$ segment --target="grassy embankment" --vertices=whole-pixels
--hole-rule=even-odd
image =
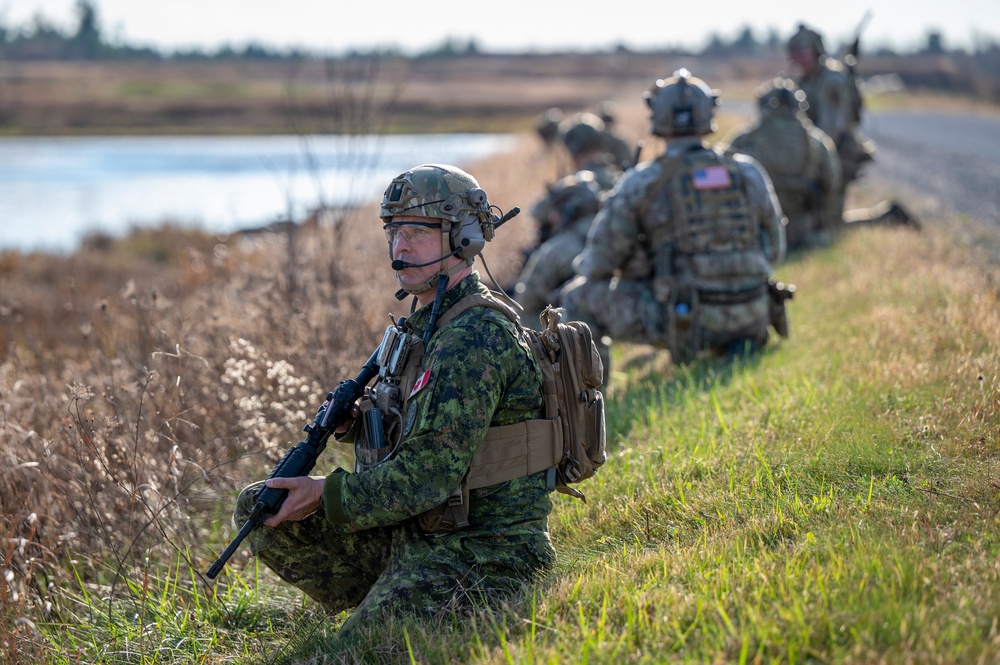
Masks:
[[[777,273],[800,288],[790,307],[792,335],[750,362],[669,367],[663,354],[641,346],[620,347],[608,400],[609,462],[586,486],[587,505],[558,496],[550,527],[561,560],[519,607],[458,624],[378,626],[383,645],[354,652],[390,662],[654,662],[667,661],[976,662],[1000,657],[998,420],[1000,416],[1000,271],[978,248],[1000,242],[970,220],[935,218],[922,233],[862,231],[829,248],[791,257]],[[4,662],[204,663],[291,660],[325,663],[340,616],[323,621],[313,605],[238,554],[216,584],[201,576],[230,537],[227,514],[236,489],[266,472],[336,380],[354,374],[385,325],[385,311],[406,309],[385,294],[393,289],[379,229],[369,208],[357,213],[368,222],[301,231],[294,240],[298,263],[289,263],[289,238],[271,235],[243,241],[149,232],[67,257],[4,255],[1,262],[0,448],[7,462],[0,476],[4,568],[0,633]],[[531,202],[551,168],[528,143],[522,151],[470,168],[501,207]],[[513,226],[487,251],[494,273],[503,280],[530,234],[528,225]],[[346,463],[343,453],[329,451],[329,464]],[[877,183],[860,191],[876,201]]]

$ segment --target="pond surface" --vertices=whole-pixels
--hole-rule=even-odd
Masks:
[[[449,134],[443,135],[371,136],[245,136],[0,138],[0,250],[72,251],[86,233],[97,231],[119,236],[135,226],[155,226],[167,221],[220,233],[264,225],[280,219],[299,219],[319,205],[352,205],[379,198],[392,177],[420,163],[446,163],[459,165],[513,147],[514,136],[485,134]]]

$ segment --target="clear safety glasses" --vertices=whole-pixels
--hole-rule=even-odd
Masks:
[[[389,223],[384,225],[383,229],[387,240],[390,245],[394,244],[401,238],[410,244],[419,244],[434,239],[438,239],[441,226],[439,223],[407,222],[403,223]]]

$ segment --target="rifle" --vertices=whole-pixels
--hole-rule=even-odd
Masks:
[[[847,49],[842,60],[847,71],[847,76],[850,82],[851,111],[852,119],[855,124],[860,123],[863,101],[857,77],[856,68],[858,61],[860,36],[872,14],[871,10],[867,10],[856,28],[854,39]]]
[[[320,407],[312,424],[306,424],[303,429],[309,435],[289,449],[267,478],[287,478],[307,475],[314,466],[319,455],[325,448],[329,436],[350,417],[352,406],[362,395],[367,384],[378,372],[377,355],[380,350],[376,349],[355,378],[342,381],[335,390],[327,394],[326,402]],[[287,489],[262,486],[257,493],[254,506],[249,516],[235,537],[207,572],[208,579],[215,579],[239,546],[252,530],[264,522],[267,517],[277,512],[288,494]]]
[[[844,63],[852,75],[856,66],[859,53],[859,47],[860,37],[869,20],[873,17],[870,8],[864,14],[856,29],[854,38],[852,42],[848,47],[843,58]]]

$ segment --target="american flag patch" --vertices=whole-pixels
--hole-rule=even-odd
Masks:
[[[421,390],[428,384],[431,373],[430,369],[426,369],[416,381],[407,399],[411,398]]]
[[[728,170],[723,166],[717,165],[694,169],[692,173],[692,178],[694,187],[699,190],[723,188],[728,187],[732,184]]]

